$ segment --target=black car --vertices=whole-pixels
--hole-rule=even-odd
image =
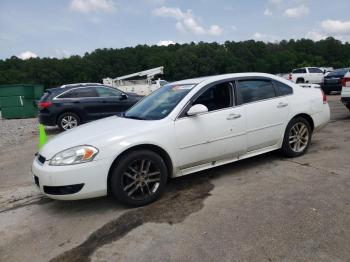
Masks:
[[[332,91],[336,91],[340,92],[342,88],[341,81],[345,74],[350,71],[350,68],[344,68],[340,69],[337,69],[331,72],[327,75],[324,78],[324,82],[322,88],[325,94],[326,93],[328,96]]]
[[[47,89],[38,104],[39,112],[39,122],[47,126],[54,126],[56,125],[63,130],[68,130],[83,123],[110,116],[120,114],[128,109],[143,97],[133,93],[126,93],[114,88],[102,85],[102,84],[76,84],[74,85],[67,85],[57,88]]]

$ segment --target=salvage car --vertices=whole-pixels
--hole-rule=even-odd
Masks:
[[[330,120],[330,112],[326,97],[320,88],[302,87],[277,76],[260,73],[241,73],[213,76],[179,81],[164,86],[146,97],[127,111],[123,116],[113,116],[84,125],[63,133],[50,140],[39,152],[33,161],[32,170],[35,182],[42,192],[50,198],[65,200],[71,200],[103,196],[109,194],[128,205],[139,206],[153,202],[162,194],[169,178],[177,177],[229,163],[279,149],[288,157],[297,157],[303,155],[310,146],[312,134]]]
[[[81,83],[79,84],[72,84],[66,85],[56,88],[47,89],[38,104],[39,112],[38,117],[41,124],[48,126],[57,126],[63,130],[69,130],[83,123],[114,115],[123,113],[143,97],[133,93],[126,93],[116,88],[109,87],[101,84],[87,83]]]

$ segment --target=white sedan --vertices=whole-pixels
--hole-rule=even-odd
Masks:
[[[123,117],[114,116],[83,125],[61,134],[49,141],[40,151],[33,161],[32,170],[35,182],[42,192],[50,198],[68,200],[96,197],[110,194],[126,204],[137,206],[144,205],[156,200],[164,190],[167,179],[192,173],[279,149],[288,157],[296,157],[305,153],[309,147],[313,132],[326,124],[330,118],[330,112],[326,97],[320,88],[302,87],[274,75],[258,73],[239,73],[214,76],[185,80],[166,85],[143,99],[126,112]]]

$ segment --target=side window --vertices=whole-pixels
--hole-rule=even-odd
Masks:
[[[323,71],[318,68],[309,68],[309,73],[323,73]]]
[[[86,88],[78,88],[73,91],[75,98],[84,98],[93,97],[97,97],[97,95],[93,87],[88,87]]]
[[[278,81],[274,81],[275,86],[277,87],[278,95],[282,96],[291,94],[293,93],[293,89],[289,86],[285,84]]]
[[[228,82],[224,82],[226,83],[221,83],[211,87],[198,97],[192,104],[193,105],[197,104],[201,104],[205,105],[208,109],[210,111],[212,111],[230,107],[232,106],[232,94],[233,88],[232,83]]]
[[[72,90],[68,91],[64,93],[63,94],[58,96],[58,98],[74,98],[75,96],[74,97],[74,92],[73,91],[75,90]]]
[[[118,90],[114,89],[116,90],[110,88],[100,87],[96,87],[96,90],[99,97],[116,97],[121,96],[122,93]]]
[[[296,74],[302,74],[307,73],[305,68],[300,68],[302,69],[297,69],[293,70],[293,72],[291,73]]]
[[[241,80],[239,81],[238,82],[238,89],[240,93],[242,103],[248,103],[266,99],[272,98],[276,96],[275,89],[270,80]]]

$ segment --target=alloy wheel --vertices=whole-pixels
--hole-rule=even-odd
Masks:
[[[297,153],[302,152],[307,147],[309,140],[309,132],[308,128],[305,123],[300,122],[296,122],[290,130],[289,135],[289,145],[292,150]]]
[[[61,121],[62,127],[64,130],[68,130],[73,128],[77,126],[78,125],[78,121],[74,116],[68,115],[64,117],[63,117]]]
[[[146,159],[141,159],[133,162],[128,166],[122,176],[122,186],[125,193],[131,198],[135,200],[141,200],[155,194],[160,184],[161,178],[161,174],[160,170],[157,166],[152,160]]]

